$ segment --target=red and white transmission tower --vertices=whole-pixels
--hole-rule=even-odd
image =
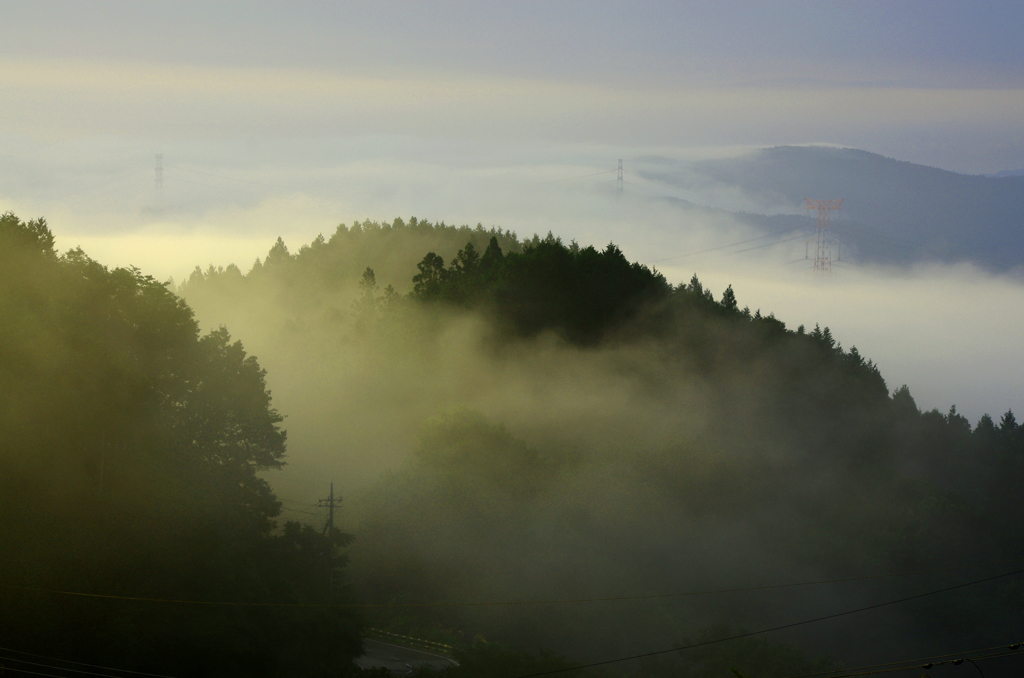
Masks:
[[[808,211],[817,210],[816,234],[817,238],[817,250],[814,265],[814,271],[831,272],[831,250],[833,241],[831,215],[833,211],[837,211],[836,220],[838,227],[841,215],[841,204],[844,199],[821,200],[805,198]]]

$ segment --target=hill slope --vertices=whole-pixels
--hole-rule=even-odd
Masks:
[[[717,622],[760,628],[949,584],[949,573],[878,580],[820,591],[782,589],[756,596],[655,599],[626,604],[492,607],[449,603],[637,596],[785,581],[839,579],[860,574],[927,570],[955,544],[958,564],[1021,558],[1021,508],[1014,504],[1014,480],[1024,469],[1024,431],[1009,412],[998,425],[987,417],[975,428],[955,411],[920,413],[906,387],[890,391],[877,368],[854,348],[843,348],[827,328],[788,328],[780,319],[743,309],[730,288],[715,296],[696,279],[676,287],[610,245],[600,250],[546,237],[504,248],[497,234],[476,233],[452,257],[423,253],[407,296],[381,292],[372,268],[378,264],[369,246],[362,277],[327,290],[320,255],[282,253],[220,294],[220,273],[196,276],[184,289],[207,324],[255,308],[242,335],[271,369],[268,381],[289,424],[290,466],[279,475],[343,483],[357,539],[351,552],[353,577],[364,600],[381,606],[373,624],[404,634],[416,628],[499,638],[527,648],[543,645],[587,658],[672,642]],[[810,635],[805,642],[859,659],[871,652],[905,653],[930,641],[969,646],[996,633],[1020,603],[1020,591],[1010,582]],[[419,238],[408,225],[339,230],[322,254],[350,252],[349,243]],[[471,239],[491,235],[482,247]]]
[[[1024,265],[1024,176],[990,177],[964,175],[893,159],[860,150],[819,147],[780,147],[765,149],[737,158],[653,167],[640,171],[645,178],[697,192],[714,187],[733,187],[761,202],[797,212],[804,208],[804,198],[842,199],[843,242],[850,244],[849,252],[861,261],[898,264],[927,260],[948,262],[971,261],[990,269],[1003,271]]]

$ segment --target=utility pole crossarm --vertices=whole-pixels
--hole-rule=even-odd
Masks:
[[[330,485],[330,493],[328,499],[322,499],[317,503],[321,507],[327,506],[329,509],[328,519],[324,527],[324,533],[327,538],[327,551],[326,558],[328,573],[328,589],[329,595],[333,595],[333,555],[334,547],[332,542],[334,530],[334,512],[335,506],[341,502],[340,496],[336,499],[334,495],[333,486],[333,481]]]

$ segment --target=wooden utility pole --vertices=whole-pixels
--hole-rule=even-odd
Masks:
[[[319,507],[327,506],[329,509],[328,519],[325,525],[324,532],[327,537],[327,562],[329,590],[329,594],[333,595],[333,547],[334,511],[336,503],[333,490],[333,481],[330,485],[330,493],[328,498],[319,501]],[[336,502],[340,504],[341,499],[339,496]]]

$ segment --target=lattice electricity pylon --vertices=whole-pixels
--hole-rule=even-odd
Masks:
[[[808,211],[817,210],[817,223],[816,228],[817,250],[814,265],[814,271],[830,272],[832,263],[831,252],[833,237],[831,227],[831,211],[837,211],[837,226],[841,216],[841,204],[844,199],[821,200],[805,198]]]

